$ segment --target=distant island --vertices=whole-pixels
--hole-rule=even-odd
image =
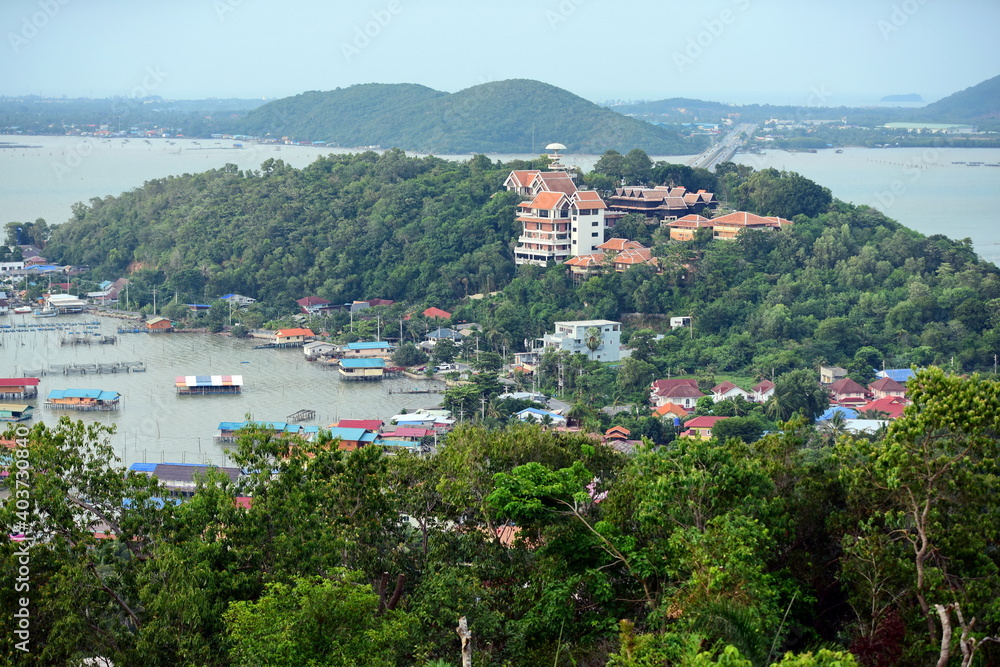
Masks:
[[[880,100],[882,102],[894,102],[917,103],[925,102],[922,96],[916,93],[909,94],[899,94],[883,96]]]

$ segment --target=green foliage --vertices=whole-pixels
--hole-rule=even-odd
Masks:
[[[426,363],[428,358],[426,354],[419,348],[410,342],[405,342],[394,351],[391,358],[393,364],[397,366],[406,367],[414,367]]]
[[[265,594],[255,602],[234,602],[225,615],[228,637],[231,644],[229,651],[233,666],[247,667],[271,664],[347,667],[379,666],[396,663],[405,650],[413,624],[410,615],[397,610],[379,614],[379,599],[370,586],[362,583],[356,573],[339,570],[324,578],[296,578],[291,584],[275,583],[268,585]]]

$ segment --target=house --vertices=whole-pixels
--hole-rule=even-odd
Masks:
[[[342,419],[332,426],[344,428],[359,428],[371,431],[377,433],[381,431],[384,425],[384,421],[377,419]]]
[[[662,224],[669,230],[669,239],[679,241],[690,241],[694,239],[696,231],[701,228],[705,228],[712,229],[712,221],[706,217],[696,214],[690,214]]]
[[[602,443],[624,454],[630,454],[639,446],[643,444],[642,440],[630,439],[631,432],[623,426],[614,426],[607,430],[601,440]]]
[[[342,359],[339,365],[339,371],[341,379],[354,381],[359,380],[370,381],[383,379],[386,368],[385,360],[380,358],[354,358],[350,359]]]
[[[703,190],[693,193],[682,186],[673,187],[664,185],[651,188],[641,187],[621,187],[616,189],[614,194],[609,199],[609,207],[612,211],[624,213],[636,213],[644,215],[649,221],[672,219],[699,213],[705,209],[715,209],[719,205],[714,195]]]
[[[888,377],[883,377],[869,384],[868,389],[875,399],[879,399],[887,397],[904,397],[906,394],[906,389],[903,385]]]
[[[436,430],[418,426],[397,426],[393,430],[382,433],[383,438],[390,440],[405,442],[420,442],[423,438],[432,437],[436,434]]]
[[[910,401],[903,397],[897,396],[885,396],[866,403],[859,408],[860,413],[872,411],[885,413],[889,419],[898,419],[902,416],[906,406],[910,404]]]
[[[89,411],[107,411],[120,409],[120,395],[116,392],[106,391],[95,389],[66,389],[64,390],[51,390],[45,402],[46,407],[62,409]]]
[[[720,416],[700,416],[692,419],[684,424],[685,430],[680,434],[684,436],[698,438],[705,440],[712,438],[712,430],[716,423],[720,421],[729,418]]]
[[[284,347],[290,347],[302,345],[310,339],[314,338],[315,334],[308,328],[291,328],[287,329],[281,329],[275,332],[274,337],[274,344]]]
[[[915,375],[915,371],[911,369],[884,369],[875,373],[878,378],[889,378],[900,384],[904,385]]]
[[[45,297],[45,307],[53,309],[62,314],[78,313],[82,312],[87,304],[85,300],[81,300],[77,296],[68,294],[51,294]]]
[[[257,301],[253,298],[237,294],[228,294],[221,297],[221,300],[225,301],[239,307],[244,307],[252,304]]]
[[[28,399],[37,397],[37,388],[40,381],[39,378],[0,378],[0,398]]]
[[[688,378],[689,379],[664,379],[654,381],[651,388],[651,401],[654,407],[660,407],[670,402],[688,411],[693,410],[696,406],[698,399],[706,395],[698,389],[697,380]]]
[[[385,358],[392,354],[394,347],[389,343],[385,341],[373,341],[369,342],[360,342],[348,343],[339,347],[338,352],[344,359],[353,358]]]
[[[735,239],[743,230],[752,230],[773,231],[792,226],[792,221],[775,216],[767,217],[757,215],[747,212],[736,212],[711,219],[711,225],[714,239]]]
[[[240,394],[243,386],[243,375],[203,375],[201,376],[175,376],[175,390],[178,395],[230,394]]]
[[[428,340],[435,341],[443,339],[448,339],[454,341],[461,341],[464,337],[460,332],[450,328],[444,327],[435,330],[427,334],[425,338]]]
[[[675,419],[686,419],[689,413],[681,406],[667,400],[663,405],[653,409],[652,414],[655,416],[672,421]]]
[[[361,428],[347,428],[338,426],[329,429],[330,435],[335,439],[339,439],[338,449],[342,451],[354,451],[366,445],[374,443],[377,437],[376,433],[367,429]]]
[[[302,313],[311,315],[319,313],[332,303],[331,302],[320,297],[314,296],[310,296],[296,300],[296,303],[300,306]]]
[[[749,400],[751,394],[729,381],[724,381],[711,389],[713,400],[716,402],[733,398],[740,396],[745,399]]]
[[[834,366],[820,366],[819,372],[820,376],[820,383],[824,385],[830,385],[842,378],[846,377],[848,371],[846,369]]]
[[[688,316],[681,316],[677,317],[670,317],[670,326],[672,330],[677,328],[690,327],[691,325],[691,318]]]
[[[516,170],[511,172],[503,184],[505,189],[516,193],[523,196],[528,196],[532,194],[531,185],[535,178],[540,173],[540,170]]]
[[[157,316],[146,320],[146,328],[148,333],[155,333],[172,332],[172,322],[170,319],[163,317]]]
[[[763,380],[751,389],[752,395],[751,400],[759,403],[763,403],[770,399],[774,395],[775,386],[773,382],[769,380]]]
[[[453,314],[436,307],[430,307],[421,312],[425,318],[432,319],[439,319],[450,320]]]
[[[867,393],[866,389],[850,378],[842,378],[831,384],[829,388],[832,402],[839,405],[856,406],[861,405],[867,402]]]
[[[202,477],[211,470],[223,473],[234,485],[242,473],[239,468],[214,466],[186,463],[133,463],[129,469],[134,472],[144,473],[157,479],[161,486],[172,496],[188,497],[193,496],[197,489],[198,478]]]
[[[526,408],[514,414],[519,420],[526,422],[542,423],[547,417],[551,426],[565,426],[566,422],[566,417],[553,412],[536,408]]]
[[[564,262],[575,275],[585,277],[605,267],[609,267],[618,272],[623,272],[635,265],[646,264],[653,266],[659,272],[659,264],[658,259],[652,256],[652,251],[640,243],[621,238],[613,238],[597,246],[598,252],[590,254],[575,256]]]
[[[218,429],[213,439],[218,444],[235,442],[241,429],[250,427],[264,431],[280,437],[300,437],[310,442],[314,441],[319,433],[319,426],[292,424],[285,422],[220,422]]]
[[[881,428],[888,426],[889,421],[885,420],[876,420],[850,419],[845,421],[844,427],[850,433],[858,435],[862,434],[873,435]]]
[[[853,409],[839,406],[834,406],[829,408],[814,420],[818,423],[828,421],[834,418],[835,415],[840,414],[846,419],[853,419],[857,417],[858,411]]]
[[[331,357],[338,351],[338,346],[331,343],[319,341],[314,341],[303,344],[303,352],[307,361],[313,361],[325,357]]]
[[[28,420],[32,418],[32,414],[33,406],[26,404],[16,404],[0,403],[0,422],[16,422]]]
[[[555,331],[538,340],[542,346],[533,350],[538,356],[547,349],[559,351],[564,350],[574,353],[580,353],[601,361],[620,361],[621,323],[607,320],[586,320],[584,321],[566,321],[554,323]],[[593,351],[587,345],[590,329],[596,329],[599,337],[596,347]]]

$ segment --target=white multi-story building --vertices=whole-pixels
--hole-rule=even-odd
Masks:
[[[595,360],[604,361],[619,361],[621,356],[621,323],[607,320],[586,320],[582,321],[574,321],[554,322],[555,332],[539,339],[543,347],[534,351],[539,353],[547,349],[566,350],[572,353],[581,353]],[[592,352],[587,344],[589,336],[587,331],[592,328],[597,329],[600,336],[600,343]]]
[[[516,264],[533,264],[544,266],[550,261],[560,263],[574,256],[594,253],[599,245],[604,242],[606,204],[595,191],[579,191],[574,188],[572,192],[542,190],[534,195],[532,199],[519,205],[517,221],[522,224],[522,232],[514,252]],[[546,185],[543,172],[536,175],[533,184]],[[564,184],[561,178],[559,184]]]

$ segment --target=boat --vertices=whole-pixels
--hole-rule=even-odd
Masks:
[[[29,306],[20,306],[13,309],[13,313],[18,314],[27,314],[32,312],[32,308]]]
[[[47,307],[34,311],[34,317],[53,317],[57,315],[58,311],[54,309],[49,306],[45,306]]]

